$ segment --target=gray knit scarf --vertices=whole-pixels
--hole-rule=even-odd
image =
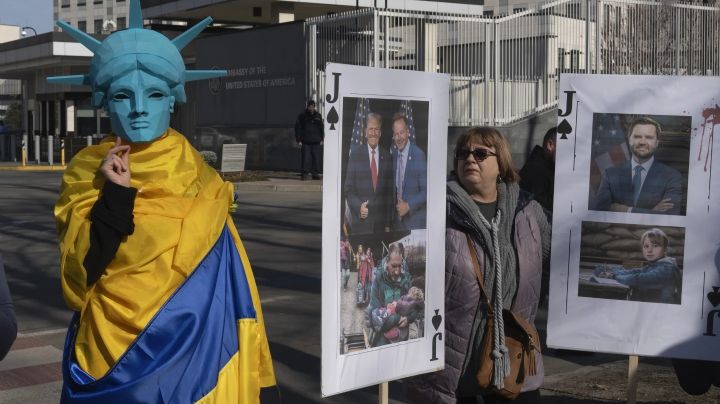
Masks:
[[[503,308],[510,308],[517,288],[516,284],[517,262],[512,240],[512,231],[519,192],[518,184],[498,182],[497,187],[498,194],[496,215],[490,223],[480,212],[477,205],[459,183],[456,177],[448,179],[447,190],[448,209],[455,208],[465,223],[458,223],[471,229],[470,235],[481,245],[486,256],[486,264],[483,270],[483,287],[490,296],[494,311],[495,325],[493,339],[493,356],[494,362],[493,385],[502,389],[504,379],[510,372],[508,349],[506,345],[502,312]],[[485,321],[475,321],[474,324],[482,324],[482,328],[477,330],[476,341],[482,341]]]

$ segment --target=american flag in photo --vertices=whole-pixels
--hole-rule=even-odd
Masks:
[[[408,123],[409,136],[409,140],[414,144],[416,139],[416,134],[413,117],[413,112],[411,102],[410,100],[402,100],[400,106],[400,112],[406,116]]]
[[[626,134],[626,130],[623,124],[624,123],[619,115],[599,115],[594,126],[591,169],[590,176],[591,190],[593,194],[597,191],[606,169],[611,167],[620,165],[630,158],[630,153],[627,145]]]
[[[365,98],[359,98],[357,104],[351,140],[350,151],[356,146],[364,144],[365,140],[364,135],[367,114],[370,112],[369,99]]]

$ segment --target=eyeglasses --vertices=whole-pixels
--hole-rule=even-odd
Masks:
[[[487,149],[483,148],[477,148],[471,151],[470,149],[462,148],[455,151],[455,158],[458,160],[466,160],[471,153],[477,162],[481,162],[491,156],[497,156],[497,154]]]

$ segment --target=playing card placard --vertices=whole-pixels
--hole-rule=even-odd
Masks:
[[[720,259],[720,208],[715,202],[720,192],[719,175],[713,175],[714,131],[720,123],[718,88],[720,79],[714,77],[580,75],[569,74],[561,76],[556,161],[552,257],[547,344],[551,347],[637,355],[695,359],[720,360],[720,318]]]
[[[322,395],[326,396],[439,369],[444,366],[444,214],[431,215],[427,212],[444,212],[449,75],[330,64],[326,68],[327,94],[323,95],[325,118],[322,270]]]

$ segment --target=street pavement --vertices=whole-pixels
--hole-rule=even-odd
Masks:
[[[377,386],[326,398],[320,397],[321,279],[321,182],[282,179],[258,183],[238,183],[239,209],[233,216],[251,261],[259,290],[277,378],[280,386],[263,392],[263,403],[307,404],[312,403],[377,403]],[[58,403],[61,385],[60,366],[65,329],[71,316],[62,299],[58,271],[58,254],[52,210],[58,192],[61,172],[0,171],[0,246],[16,308],[20,334],[10,353],[0,364],[0,403]],[[604,354],[593,355],[545,350],[546,381],[541,404],[595,404],[623,402],[628,357]],[[639,403],[703,403],[720,402],[720,389],[715,388],[702,397],[689,397],[679,389],[666,360],[641,358]],[[393,381],[390,385],[390,402],[394,404],[405,402],[401,384]],[[537,326],[543,334],[545,313],[541,311]]]

